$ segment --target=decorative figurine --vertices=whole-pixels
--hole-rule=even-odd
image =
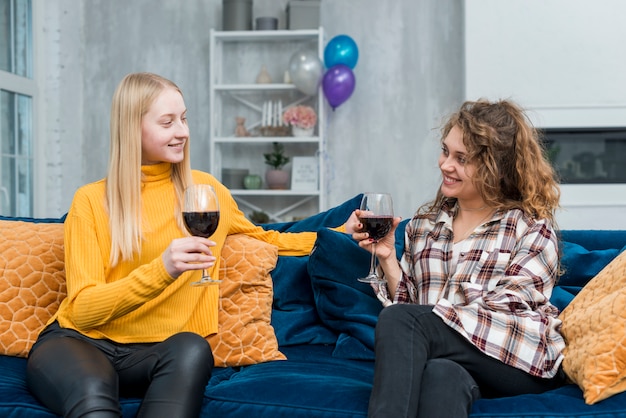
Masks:
[[[236,120],[235,136],[240,137],[246,137],[251,136],[250,132],[246,129],[245,124],[245,118],[239,116],[235,118]]]

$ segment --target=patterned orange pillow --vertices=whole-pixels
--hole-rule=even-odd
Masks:
[[[241,234],[227,237],[222,253],[220,276],[224,279],[220,284],[219,328],[218,333],[207,338],[212,347],[216,366],[221,367],[246,365],[275,360],[283,360],[287,358],[278,350],[278,345],[274,330],[270,324],[273,296],[273,286],[270,274],[277,262],[278,252],[277,247],[244,235]]]
[[[566,341],[564,353],[563,369],[571,380],[583,390],[586,404],[593,404],[621,392],[626,391],[626,251],[617,257],[584,286],[574,299],[561,313],[560,318],[563,321],[561,331]]]
[[[63,223],[40,223],[0,220],[0,354],[26,357],[38,335],[52,315],[55,313],[66,294],[64,264],[63,237]]]

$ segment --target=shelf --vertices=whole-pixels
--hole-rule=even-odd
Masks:
[[[315,29],[310,30],[279,30],[257,31],[215,31],[215,39],[219,41],[228,42],[238,42],[242,41],[249,42],[260,42],[275,41],[279,42],[290,41],[299,41],[314,40],[318,37],[319,31]]]
[[[263,137],[259,136],[255,137],[217,137],[213,138],[214,143],[243,143],[256,144],[254,143],[262,144],[270,142],[293,143],[319,143],[320,138],[316,136],[306,137]]]
[[[293,84],[277,83],[269,83],[267,84],[216,84],[214,87],[216,91],[221,91],[230,92],[237,91],[264,92],[287,91],[293,91],[297,90]]]
[[[232,196],[315,196],[320,194],[320,190],[306,191],[283,190],[265,189],[258,189],[254,190],[250,189],[230,189]]]

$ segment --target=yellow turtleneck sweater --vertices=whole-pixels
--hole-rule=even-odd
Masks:
[[[109,264],[111,241],[108,218],[105,208],[105,181],[101,180],[81,187],[76,193],[65,223],[65,264],[68,295],[51,321],[57,319],[62,327],[74,329],[92,338],[105,338],[122,343],[161,341],[178,332],[189,331],[205,336],[215,333],[218,327],[217,316],[219,286],[195,287],[189,285],[201,275],[201,270],[187,272],[175,279],[166,272],[161,255],[173,239],[185,236],[175,220],[175,194],[173,184],[170,179],[171,167],[169,163],[141,167],[143,175],[142,200],[144,238],[140,254],[129,261],[123,261],[114,267]],[[316,239],[316,233],[280,233],[276,231],[266,231],[252,224],[239,209],[229,190],[209,174],[194,170],[193,175],[194,182],[210,184],[216,189],[221,212],[218,230],[209,238],[218,244],[211,250],[218,258],[210,274],[214,277],[218,277],[221,251],[227,235],[242,233],[277,246],[281,255],[305,255],[309,253]]]

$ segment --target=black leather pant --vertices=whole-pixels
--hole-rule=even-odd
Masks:
[[[486,398],[518,395],[525,393],[538,393],[558,387],[564,383],[564,375],[561,371],[553,380],[535,377],[519,369],[507,365],[483,353],[445,323],[432,312],[433,306],[409,304],[398,304],[382,309],[376,328],[375,350],[376,354],[374,378],[368,413],[370,418],[416,418],[459,418],[469,416],[473,402],[482,397]]]
[[[143,398],[137,417],[165,417],[169,418],[198,417],[202,406],[203,394],[213,369],[213,356],[208,342],[199,335],[187,332],[176,334],[162,342],[150,344],[120,344],[107,340],[92,339],[72,330],[60,328],[57,323],[53,323],[42,332],[29,355],[27,367],[27,383],[30,390],[40,401],[54,412],[65,417],[82,417],[99,418],[121,416],[119,396]]]

